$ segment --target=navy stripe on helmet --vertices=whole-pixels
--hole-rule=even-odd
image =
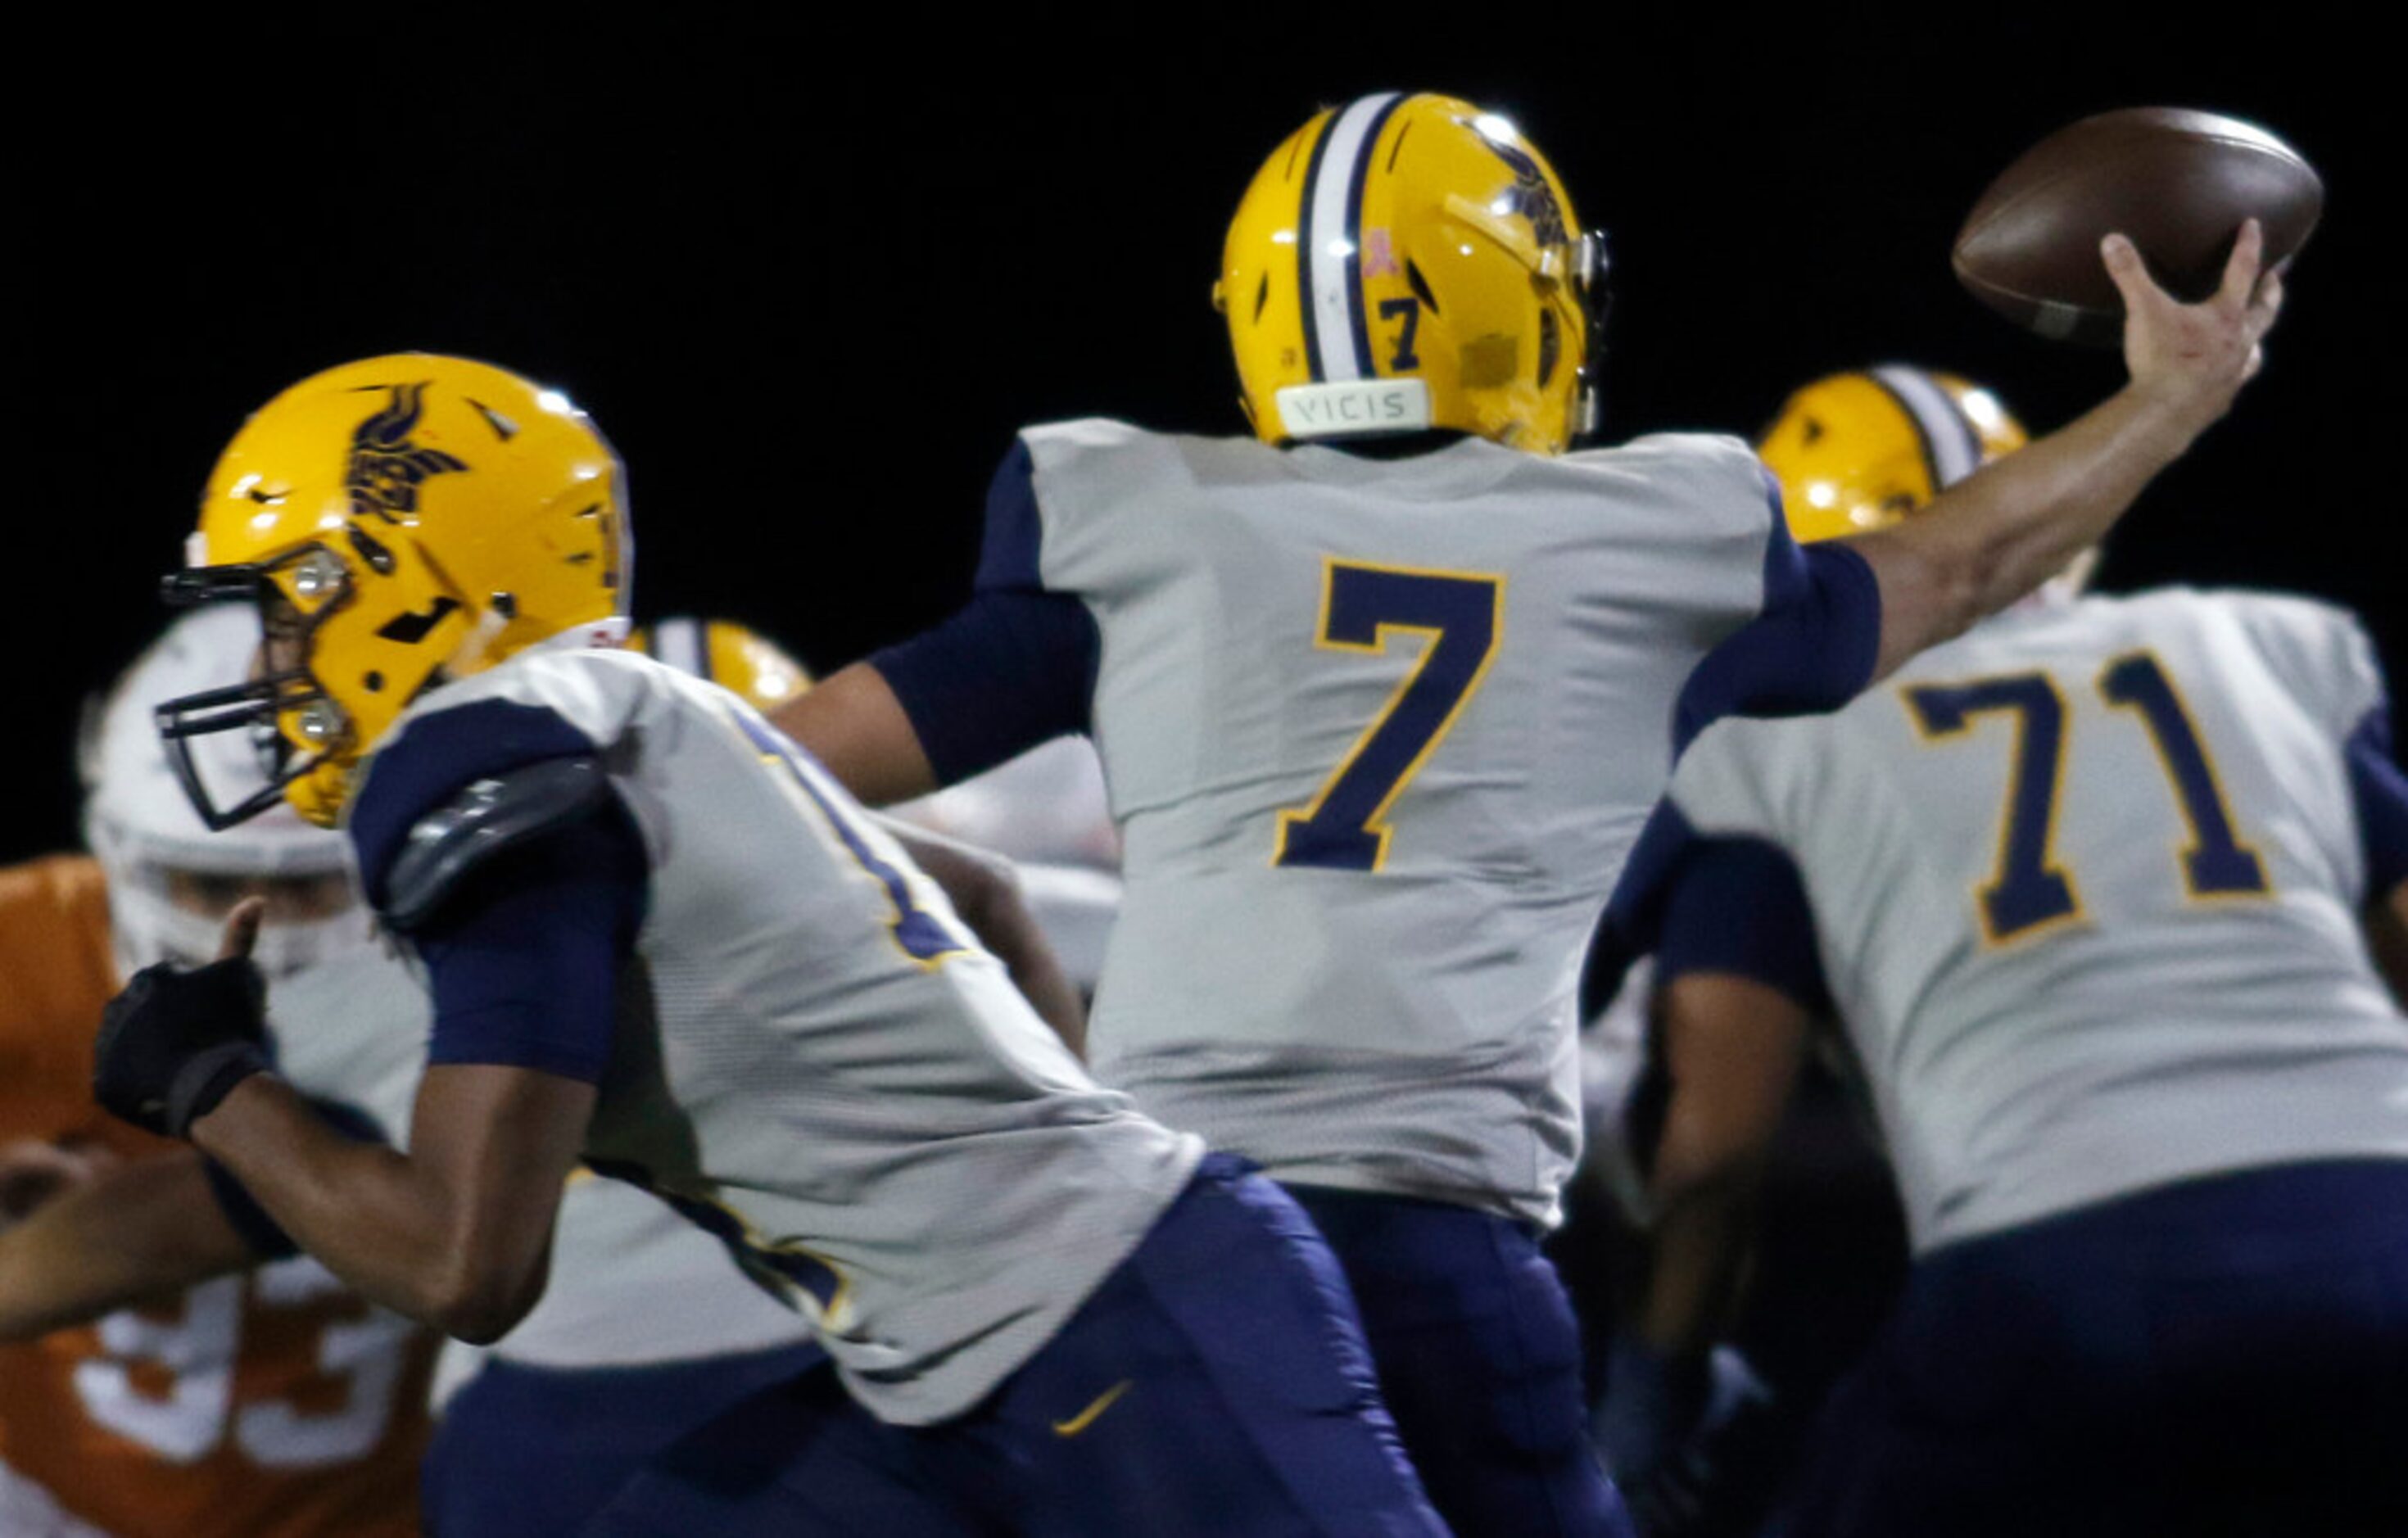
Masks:
[[[1366,313],[1362,290],[1361,218],[1365,189],[1373,151],[1390,117],[1405,98],[1393,93],[1383,100],[1360,136],[1347,192],[1344,237],[1347,250],[1347,309],[1352,321],[1353,340],[1358,372],[1365,380],[1378,377],[1370,346],[1370,317]]]
[[[1971,475],[1983,463],[1984,452],[1979,433],[1945,385],[1928,371],[1907,365],[1886,365],[1869,370],[1869,377],[1898,403],[1916,428],[1932,490],[1935,495]]]
[[[1310,360],[1315,381],[1344,382],[1372,377],[1368,332],[1361,320],[1358,239],[1360,191],[1369,151],[1379,128],[1400,97],[1393,93],[1358,98],[1335,111],[1316,148],[1302,203],[1298,245]]]

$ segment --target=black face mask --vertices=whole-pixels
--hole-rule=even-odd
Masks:
[[[244,683],[179,697],[159,704],[153,713],[174,775],[203,824],[220,832],[255,817],[281,801],[286,786],[318,769],[349,738],[342,713],[305,666],[264,672]],[[261,611],[263,631],[305,659],[316,628],[351,600],[348,584],[309,616],[297,613],[270,579],[271,573],[322,552],[314,543],[268,565],[246,564],[193,568],[163,578],[162,597],[173,608],[232,600],[251,603]],[[194,740],[229,731],[248,732],[266,782],[230,807],[222,807],[202,775],[191,747]],[[327,727],[322,751],[302,758],[277,726],[280,714],[314,708]]]

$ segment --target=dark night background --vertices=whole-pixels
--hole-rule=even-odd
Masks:
[[[1948,273],[1950,238],[1985,182],[2041,135],[2089,111],[2161,102],[2236,112],[2288,137],[2327,179],[2326,222],[2297,268],[2268,369],[2228,422],[2153,489],[2114,545],[2102,584],[2243,583],[2315,593],[2357,608],[2408,678],[2408,618],[2396,526],[2398,296],[2380,255],[2400,196],[2396,88],[2374,72],[2384,46],[2293,11],[2227,23],[2193,7],[2148,21],[2068,7],[1784,8],[1775,20],[1697,5],[1352,11],[1317,35],[1302,11],[1162,8],[1099,22],[1045,10],[990,11],[977,30],[914,7],[868,22],[732,12],[607,25],[564,7],[452,22],[404,10],[286,32],[231,14],[187,37],[104,22],[18,50],[13,208],[9,805],[0,859],[71,841],[76,709],[160,624],[154,579],[175,564],[208,467],[245,412],[305,373],[353,356],[412,347],[479,354],[568,391],[612,436],[628,466],[638,541],[637,611],[740,616],[825,670],[939,617],[968,592],[983,482],[1018,423],[1094,412],[1188,430],[1241,432],[1221,325],[1206,301],[1226,222],[1258,161],[1317,106],[1387,86],[1451,91],[1513,116],[1555,162],[1584,221],[1612,232],[1617,303],[1608,339],[1610,438],[1671,426],[1755,431],[1793,386],[1824,370],[1893,358],[1950,367],[1991,384],[2035,430],[2057,425],[2121,382],[2117,360],[2039,343],[1977,308]]]

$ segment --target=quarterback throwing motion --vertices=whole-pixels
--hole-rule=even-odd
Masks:
[[[1124,835],[1126,892],[1089,1029],[1094,1069],[1157,1117],[1249,1157],[1298,1194],[1347,1266],[1399,1429],[1442,1514],[1466,1532],[1607,1531],[1616,1502],[1587,1448],[1572,1316],[1536,1237],[1554,1221],[1579,1136],[1573,986],[1584,944],[1679,748],[1718,717],[1834,709],[1919,650],[2018,598],[2103,533],[2144,482],[2227,410],[2280,299],[2245,229],[2216,299],[2186,309],[2155,289],[2126,242],[2103,253],[2130,307],[2130,385],[2066,429],[1943,496],[1928,520],[1801,552],[1745,443],[1686,434],[1570,453],[1594,420],[1604,257],[1546,159],[1507,121],[1451,97],[1377,93],[1316,115],[1264,162],[1231,223],[1218,288],[1254,437],[1211,439],[1090,420],[1025,429],[995,476],[976,597],[946,625],[837,675],[780,716],[855,792],[875,802],[924,793],[1066,731],[1094,735]]]

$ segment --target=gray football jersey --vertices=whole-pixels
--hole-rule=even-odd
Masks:
[[[1438,1199],[1551,1224],[1580,1137],[1572,997],[1584,940],[1670,767],[1675,700],[1705,653],[1763,609],[1774,519],[1757,461],[1734,438],[1664,436],[1613,450],[1545,459],[1473,438],[1414,459],[1385,462],[1330,450],[1155,434],[1090,420],[1027,430],[1042,586],[1082,599],[1101,633],[1092,724],[1123,839],[1125,893],[1090,1026],[1090,1061],[1159,1119],[1255,1159],[1279,1179]]]
[[[2019,609],[1926,654],[1835,717],[1714,725],[1688,750],[1670,798],[1698,833],[1763,837],[1789,852],[1802,876],[1826,980],[1869,1083],[1919,1250],[2199,1173],[2328,1157],[2408,1157],[2408,1025],[2371,965],[2361,932],[2365,860],[2342,745],[2382,697],[2370,646],[2346,613],[2298,598],[2175,590]]]
[[[411,733],[445,712],[478,711],[476,730],[429,734],[470,755],[510,735],[556,738],[591,750],[641,833],[650,861],[648,900],[585,1152],[589,1165],[652,1188],[729,1245],[755,1279],[810,1319],[855,1396],[884,1420],[920,1425],[960,1413],[1033,1354],[1135,1246],[1188,1180],[1202,1145],[1145,1118],[1118,1092],[1100,1088],[1013,990],[1000,964],[977,946],[937,889],[819,767],[729,693],[634,653],[575,651],[525,654],[415,704],[366,769],[354,812],[379,794],[378,775],[410,753]],[[452,780],[475,764],[429,768],[423,749],[407,773]]]

